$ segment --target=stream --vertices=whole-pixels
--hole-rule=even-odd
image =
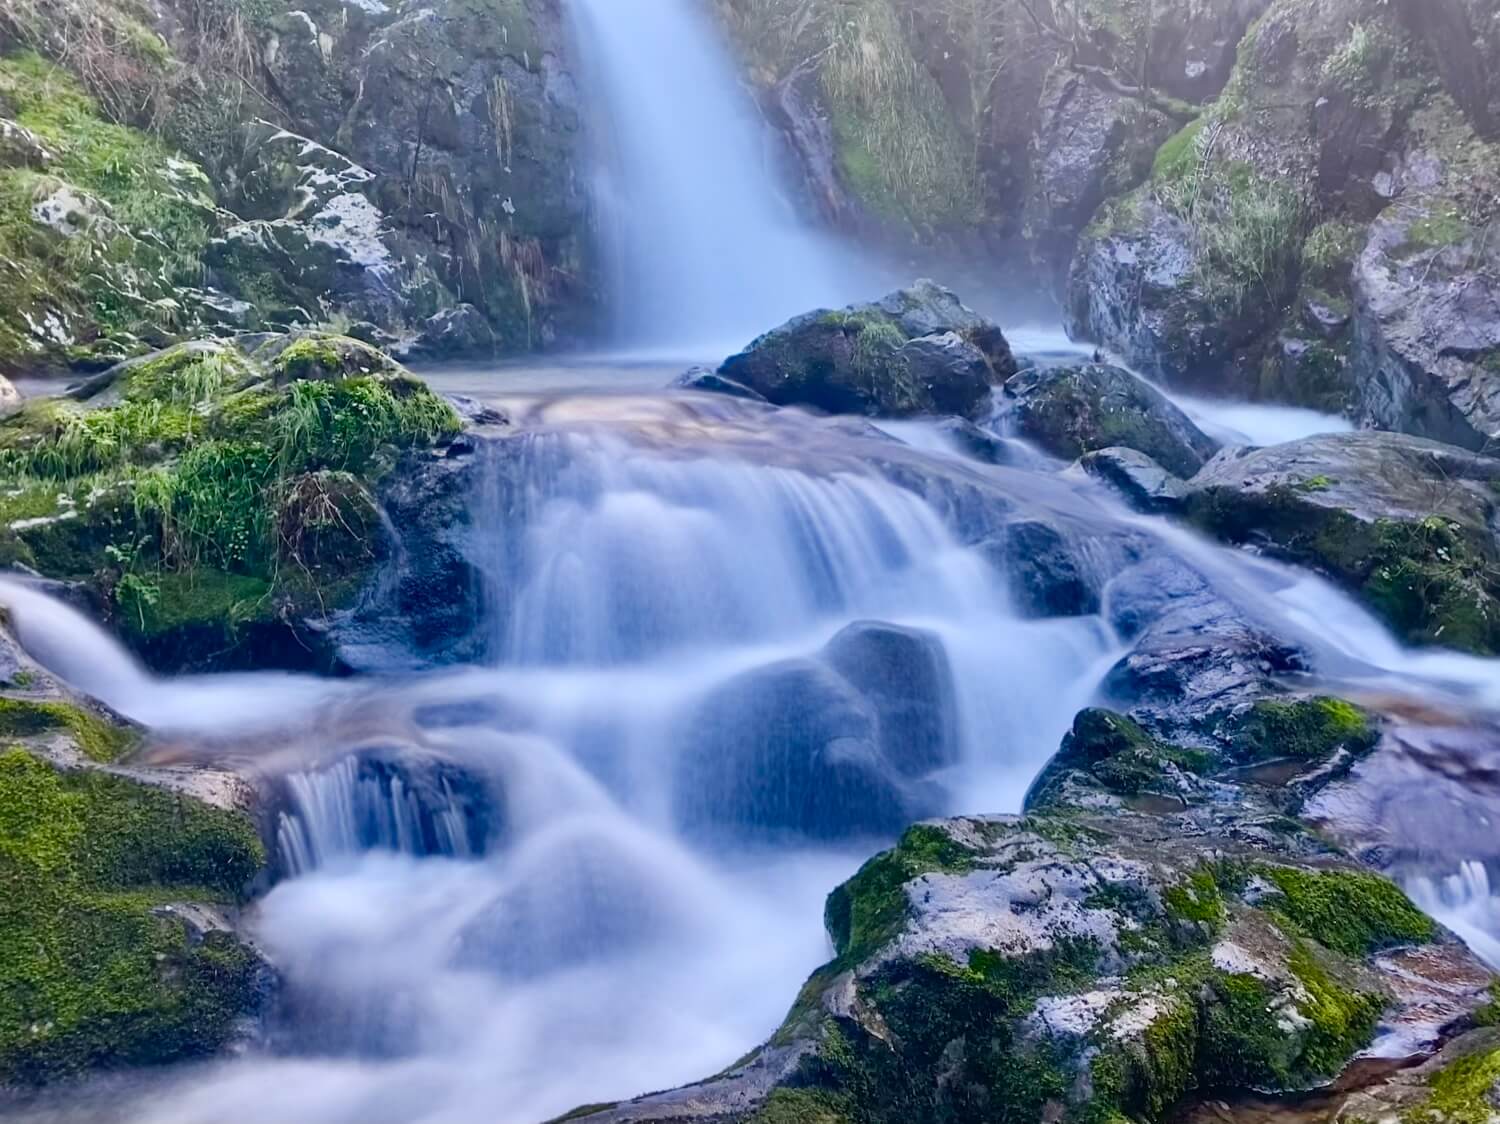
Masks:
[[[472,663],[398,676],[322,680],[273,672],[166,679],[143,672],[109,635],[74,610],[8,578],[0,582],[23,644],[54,672],[157,732],[211,747],[200,760],[252,774],[278,793],[274,886],[252,907],[246,924],[283,979],[264,1032],[237,1057],[152,1075],[122,1075],[46,1096],[15,1117],[33,1121],[234,1124],[518,1124],[699,1079],[728,1065],[776,1030],[804,979],[832,954],[821,920],[824,896],[916,818],[1015,811],[1080,708],[1100,699],[1109,670],[1129,649],[1142,586],[1116,580],[1147,562],[1188,577],[1238,614],[1308,655],[1303,680],[1347,695],[1396,694],[1452,711],[1500,713],[1500,665],[1401,646],[1360,605],[1322,580],[1131,512],[1102,486],[1026,449],[1007,467],[967,459],[935,423],[868,424],[665,388],[690,359],[715,360],[791,314],[873,295],[886,287],[864,263],[803,226],[729,61],[689,4],[577,0],[570,6],[600,104],[611,108],[595,191],[615,270],[618,354],[426,371],[434,388],[493,406],[512,421],[504,439],[484,444],[464,549],[485,580]],[[1500,967],[1500,910],[1485,855],[1448,854],[1407,876],[1416,899]],[[1067,615],[1035,613],[1005,534],[1024,521],[1066,541],[1098,603]],[[1267,444],[1347,426],[1308,411],[1177,398],[1184,410],[1221,441]],[[994,312],[1019,353],[1086,354],[1054,327],[1017,324]]]

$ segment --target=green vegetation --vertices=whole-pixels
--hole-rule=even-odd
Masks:
[[[0,698],[0,738],[24,738],[55,731],[67,733],[89,759],[103,764],[117,759],[135,745],[136,737],[126,728],[112,723],[71,703]]]
[[[1286,758],[1309,762],[1323,762],[1342,749],[1358,756],[1374,748],[1379,739],[1379,733],[1368,714],[1346,701],[1328,696],[1294,700],[1264,700],[1257,703],[1236,722],[1231,738],[1231,750],[1238,761],[1255,762]]]
[[[92,408],[64,400],[37,401],[0,425],[0,482],[12,482],[17,495],[68,494],[77,506],[76,517],[12,529],[31,563],[52,576],[93,579],[118,603],[127,633],[143,638],[205,626],[200,645],[213,652],[225,647],[246,621],[275,621],[286,601],[322,610],[346,601],[376,557],[379,517],[366,485],[383,475],[400,449],[434,444],[455,433],[460,423],[447,404],[372,348],[336,337],[304,337],[263,358],[248,360],[225,348],[182,345],[126,369],[105,392],[118,400]]]
[[[1305,209],[1301,195],[1285,183],[1264,177],[1246,162],[1223,157],[1218,148],[1222,126],[1216,119],[1195,123],[1167,142],[1158,154],[1153,181],[1157,201],[1188,224],[1194,240],[1196,282],[1206,300],[1226,315],[1243,316],[1283,306],[1294,285],[1304,239]]]
[[[1443,1068],[1430,1079],[1431,1095],[1427,1101],[1402,1117],[1403,1124],[1490,1124],[1496,1117],[1495,1091],[1500,1085],[1500,1047],[1479,1050]]]
[[[1432,920],[1415,908],[1397,886],[1384,877],[1371,873],[1341,870],[1309,871],[1280,866],[1266,866],[1257,871],[1279,891],[1279,897],[1267,905],[1294,930],[1312,939],[1329,949],[1350,956],[1363,956],[1395,945],[1427,943],[1435,938],[1437,930]]]
[[[211,187],[201,171],[143,132],[108,121],[72,76],[28,51],[0,58],[0,103],[11,105],[19,123],[34,133],[54,158],[43,168],[0,168],[0,370],[15,367],[29,356],[49,349],[68,361],[101,361],[142,349],[141,339],[159,338],[186,314],[177,297],[178,289],[201,281],[201,256],[216,222]],[[36,217],[45,211],[51,226]]]
[[[7,950],[0,962],[0,1084],[52,1081],[92,1067],[148,1064],[207,1054],[221,1047],[253,999],[257,969],[254,954],[223,932],[191,941],[183,921],[157,908],[168,902],[237,901],[264,861],[259,841],[248,818],[113,776],[90,772],[60,773],[20,748],[0,754],[0,944]]]

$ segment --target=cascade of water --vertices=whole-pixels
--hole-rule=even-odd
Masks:
[[[603,107],[599,131],[608,138],[597,194],[613,263],[618,342],[630,346],[667,347],[699,359],[728,353],[768,327],[809,309],[848,301],[852,296],[835,252],[800,224],[779,191],[751,99],[739,85],[736,70],[701,6],[685,0],[631,3],[620,0],[570,0],[586,79],[598,88],[590,103]]]
[[[439,780],[441,788],[435,807],[425,805],[401,774],[362,770],[360,759],[350,755],[329,768],[295,773],[285,778],[291,808],[279,816],[277,831],[278,850],[283,864],[292,875],[303,874],[374,849],[418,857],[437,855],[465,858],[476,854],[467,819],[446,779]]]
[[[819,920],[825,892],[916,814],[1016,811],[1026,787],[1121,650],[1100,616],[1027,619],[994,532],[1020,518],[1117,537],[1182,558],[1225,598],[1262,604],[1271,631],[1319,638],[1313,656],[1372,677],[1399,676],[1480,696],[1493,663],[1404,652],[1344,594],[1120,510],[1088,485],[1028,470],[976,468],[916,433],[913,449],[871,429],[738,403],[582,396],[557,400],[482,463],[468,550],[489,579],[489,663],[371,688],[268,676],[176,681],[137,677],[123,694],[137,712],[217,729],[274,708],[280,720],[317,708],[308,758],[287,773],[278,848],[290,873],[256,907],[256,934],[284,978],[285,1054],[236,1060],[106,1117],[172,1124],[222,1116],[225,1103],[247,1124],[311,1118],[341,1124],[374,1119],[464,1124],[480,1103],[506,1124],[690,1080],[719,1068],[774,1029],[799,982],[830,954]],[[1500,929],[1482,866],[1412,893],[1482,950]],[[419,743],[388,758],[336,741],[340,715],[361,712],[369,690]],[[54,658],[69,669],[125,661],[117,644],[47,602],[29,610],[73,639]]]
[[[1485,865],[1475,860],[1461,863],[1457,872],[1441,877],[1425,875],[1404,879],[1404,888],[1419,907],[1460,936],[1475,952],[1500,971],[1500,886],[1495,886]]]

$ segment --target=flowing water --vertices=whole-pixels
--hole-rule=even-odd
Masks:
[[[811,308],[840,306],[877,290],[855,265],[853,253],[805,226],[778,175],[772,137],[710,22],[707,6],[687,0],[572,0],[569,4],[584,68],[588,104],[597,107],[595,130],[603,139],[595,193],[614,278],[617,345],[695,357],[728,354],[768,328]]]
[[[21,637],[48,665],[142,722],[205,740],[280,800],[275,863],[282,878],[253,911],[250,928],[284,976],[283,994],[264,1043],[238,1059],[139,1082],[111,1083],[37,1110],[41,1119],[197,1124],[232,1117],[238,1122],[529,1121],[714,1073],[774,1030],[803,978],[830,954],[820,921],[823,895],[914,815],[1017,810],[1027,785],[1125,646],[1102,614],[1036,620],[1019,611],[1014,573],[992,547],[1007,521],[1024,516],[1064,528],[1108,583],[1118,543],[1192,567],[1222,596],[1310,653],[1317,673],[1357,689],[1414,692],[1438,705],[1500,708],[1496,665],[1453,655],[1405,653],[1361,609],[1324,583],[1126,512],[1093,484],[1049,471],[982,466],[945,451],[930,428],[913,423],[905,444],[869,427],[703,395],[577,393],[490,395],[516,422],[517,435],[480,449],[470,553],[486,578],[485,661],[398,680],[325,682],[276,674],[160,679],[139,671],[108,637],[72,610],[8,581],[2,589]],[[1482,865],[1417,887],[1421,901],[1485,949],[1500,932]]]
[[[966,461],[932,425],[872,426],[661,390],[671,364],[579,362],[443,372],[435,386],[493,401],[515,421],[514,436],[479,446],[465,551],[484,584],[473,663],[393,679],[325,681],[272,673],[163,679],[147,674],[81,614],[9,579],[0,588],[21,639],[47,667],[204,759],[254,778],[274,815],[276,881],[246,921],[283,980],[264,1034],[239,1057],[174,1072],[105,1080],[28,1108],[27,1119],[155,1124],[456,1124],[542,1121],[573,1108],[694,1080],[723,1068],[775,1029],[806,975],[831,954],[821,922],[824,895],[914,817],[1018,810],[1027,786],[1127,645],[1112,625],[1110,579],[1138,556],[1172,559],[1261,626],[1307,649],[1315,674],[1362,689],[1401,691],[1453,709],[1500,709],[1500,673],[1494,663],[1401,649],[1367,613],[1324,583],[1127,512],[1099,488],[1034,458],[1004,469]],[[614,241],[620,345],[662,353],[717,357],[788,315],[861,295],[841,259],[797,225],[752,107],[698,8],[686,0],[574,0],[568,6],[604,118],[599,202]],[[1008,534],[1018,522],[1056,528],[1103,597],[1098,613],[1035,619]],[[1500,929],[1485,866],[1413,875],[1422,902],[1491,954]],[[1178,400],[1209,429],[1263,444],[1342,424],[1313,414]],[[1014,333],[1018,351],[1081,351],[1051,330]]]

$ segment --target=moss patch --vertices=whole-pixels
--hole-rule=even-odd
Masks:
[[[1368,714],[1352,704],[1337,698],[1319,697],[1299,700],[1265,700],[1257,703],[1235,723],[1230,739],[1232,753],[1240,762],[1258,762],[1283,758],[1312,762],[1322,762],[1341,750],[1357,755],[1368,753],[1379,741],[1379,731]]]
[[[234,1021],[252,1002],[257,961],[251,952],[223,933],[192,942],[182,922],[155,909],[169,901],[236,901],[264,862],[261,846],[249,819],[98,772],[61,774],[21,749],[0,754],[0,943],[8,950],[0,962],[0,1083],[32,1083],[59,1079],[92,1067],[149,1064],[211,1053],[227,1040]]]
[[[1433,921],[1415,907],[1395,884],[1377,874],[1345,870],[1308,871],[1279,866],[1266,866],[1258,872],[1278,890],[1280,897],[1267,904],[1294,929],[1330,949],[1351,956],[1362,956],[1396,945],[1427,943],[1435,938],[1437,930]]]
[[[1500,1048],[1471,1054],[1446,1067],[1430,1079],[1431,1095],[1425,1104],[1403,1116],[1403,1124],[1488,1124],[1496,1118],[1496,1089],[1500,1087]]]
[[[95,761],[105,763],[116,760],[135,744],[136,737],[130,730],[113,724],[72,704],[61,702],[43,702],[0,697],[0,737],[25,738],[56,731],[67,732],[86,756]]]
[[[19,495],[66,495],[76,504],[76,517],[14,530],[27,561],[50,576],[91,579],[119,606],[118,620],[129,638],[148,640],[172,632],[202,629],[198,647],[215,653],[233,645],[239,625],[259,619],[274,621],[341,607],[354,594],[383,549],[381,521],[370,490],[404,449],[434,445],[459,431],[460,421],[447,404],[373,348],[336,337],[300,337],[261,360],[249,360],[221,346],[182,345],[129,368],[93,396],[110,403],[93,408],[71,401],[38,402],[0,424],[0,485]]]

